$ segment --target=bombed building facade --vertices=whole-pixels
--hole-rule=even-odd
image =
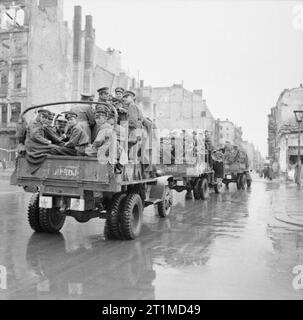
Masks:
[[[271,108],[270,114],[268,116],[268,157],[280,173],[285,173],[289,169],[297,162],[298,154],[298,125],[295,118],[294,110],[303,110],[303,86],[301,83],[300,86],[296,88],[288,89],[283,90],[278,99],[275,107]],[[301,161],[303,161],[302,135],[302,130],[300,135],[301,143],[300,152],[301,154]]]
[[[69,27],[67,22],[63,20],[63,0],[21,0],[9,1],[0,0],[0,153],[1,157],[10,158],[16,145],[15,136],[17,123],[21,113],[29,106],[37,104],[75,99],[79,99],[82,92],[94,94],[100,85],[109,87],[122,86],[128,89],[131,84],[131,79],[121,70],[121,55],[119,51],[112,49],[103,50],[95,45],[95,31],[93,25],[93,19],[92,15],[82,16],[82,9],[79,5],[74,8],[74,15],[73,26]]]

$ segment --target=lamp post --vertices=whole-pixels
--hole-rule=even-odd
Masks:
[[[287,183],[288,180],[288,141],[289,137],[288,133],[285,134],[286,148],[286,168],[285,177]]]
[[[297,184],[299,191],[301,188],[301,160],[300,147],[300,143],[301,125],[303,118],[303,110],[294,110],[296,120],[298,124],[298,149],[297,168]]]

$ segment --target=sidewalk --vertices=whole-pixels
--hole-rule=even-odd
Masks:
[[[275,207],[275,218],[280,221],[293,225],[303,227],[303,187],[301,190],[297,190],[296,184],[292,182],[288,183],[281,186],[281,190],[284,194],[282,197],[280,191],[278,199],[275,197],[276,204]]]

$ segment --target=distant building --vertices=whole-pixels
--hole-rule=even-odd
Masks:
[[[137,100],[141,105],[144,115],[149,117],[155,121],[159,129],[167,129],[171,130],[178,129],[199,129],[208,130],[214,142],[215,136],[215,120],[208,107],[205,99],[203,99],[202,90],[195,90],[192,92],[184,88],[182,84],[175,84],[169,87],[144,87],[142,82],[141,87],[138,89]]]
[[[223,146],[227,143],[229,143],[233,145],[236,145],[241,146],[242,140],[242,129],[241,127],[237,127],[233,122],[228,119],[224,120],[217,119],[216,122],[216,144],[218,147]]]
[[[74,15],[73,30],[69,29],[67,22],[63,21],[63,0],[19,0],[11,1],[5,0],[0,2],[0,148],[7,149],[12,149],[16,146],[15,136],[16,124],[21,113],[29,106],[37,104],[74,99],[79,100],[81,92],[95,93],[98,87],[107,86],[113,89],[117,86],[131,87],[131,80],[121,69],[121,57],[119,51],[112,49],[103,50],[95,45],[95,32],[91,15],[85,16],[85,29],[82,31],[82,10],[80,6],[74,7]]]
[[[303,87],[301,83],[299,87],[291,89],[285,89],[280,95],[275,107],[271,108],[271,112],[268,116],[268,155],[271,162],[276,164],[280,171],[280,172],[284,173],[290,166],[295,164],[297,160],[298,150],[298,127],[293,110],[303,110]],[[303,146],[301,145],[301,161],[303,161]],[[301,132],[301,143],[303,134]]]

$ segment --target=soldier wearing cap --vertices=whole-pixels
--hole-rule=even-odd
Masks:
[[[134,92],[130,91],[125,91],[123,95],[123,100],[125,107],[127,111],[127,117],[129,129],[129,142],[136,143],[140,138],[141,134],[140,130],[142,127],[143,117],[142,113],[139,108],[135,103],[135,98],[136,96]]]
[[[76,113],[78,117],[78,123],[84,131],[85,131],[89,138],[90,143],[91,142],[92,130],[95,124],[95,121],[93,109],[91,104],[78,104],[74,106],[73,106],[70,111]],[[81,101],[92,101],[93,97],[93,95],[82,93],[81,96]]]
[[[66,133],[67,121],[65,117],[61,114],[57,116],[55,120],[55,131],[57,135],[61,138],[65,139],[66,137]]]
[[[107,87],[103,87],[97,90],[97,91],[99,95],[99,97],[98,101],[101,102],[108,102],[109,100],[109,88]]]
[[[119,124],[124,121],[127,121],[127,111],[123,103],[123,94],[125,91],[123,88],[119,87],[115,89],[115,96],[112,100],[112,102],[117,111],[118,115],[118,124]]]
[[[51,116],[51,112],[45,109],[38,110],[38,115],[35,121],[32,122],[27,129],[27,133],[25,143],[26,151],[30,153],[33,152],[39,152],[39,151],[47,153],[53,149],[52,141],[48,138],[46,133],[45,128],[49,122],[49,117]]]
[[[74,149],[77,151],[77,155],[84,155],[85,153],[85,148],[88,146],[89,142],[89,138],[85,131],[82,128],[78,123],[77,120],[77,113],[71,111],[66,113],[65,118],[67,119],[68,123],[68,128],[66,134],[66,138],[67,142],[65,142],[64,147],[72,149]]]
[[[106,114],[107,117],[111,110],[111,108],[109,104],[110,103],[99,101],[99,104],[96,105],[95,110],[95,116],[100,113]],[[100,129],[100,125],[96,122],[93,128],[92,133],[92,141],[93,143],[96,138]]]
[[[50,140],[53,144],[60,145],[62,144],[62,138],[57,134],[56,129],[53,125],[54,117],[55,117],[55,113],[50,113],[48,117],[48,120],[44,125],[45,134],[46,138]]]

